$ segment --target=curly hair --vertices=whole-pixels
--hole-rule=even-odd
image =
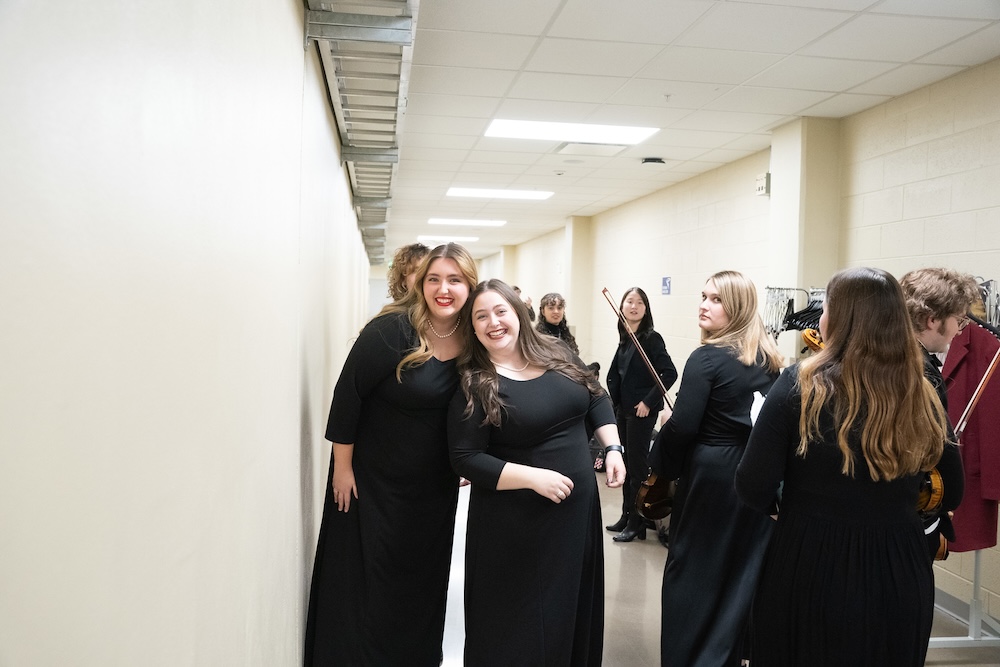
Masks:
[[[414,243],[399,248],[395,253],[389,267],[387,274],[388,294],[394,301],[402,299],[408,288],[406,282],[407,276],[414,273],[418,267],[421,260],[429,254],[430,248],[422,243]]]
[[[565,314],[562,319],[558,324],[552,324],[548,322],[544,315],[545,307],[555,305],[565,308],[565,299],[560,293],[550,292],[542,296],[539,302],[539,316],[536,326],[536,330],[540,333],[555,337],[563,341],[570,349],[575,354],[579,354],[579,347],[572,333],[570,332]]]
[[[944,268],[921,268],[906,273],[899,281],[912,325],[917,333],[925,331],[929,316],[940,321],[954,315],[964,316],[976,300],[981,298],[976,280],[971,275]]]

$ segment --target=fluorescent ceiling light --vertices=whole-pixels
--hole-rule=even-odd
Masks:
[[[514,199],[545,200],[552,196],[553,192],[530,190],[516,190],[450,187],[447,192],[447,196],[456,197],[470,197],[504,199]]]
[[[479,237],[442,236],[437,236],[421,235],[417,237],[417,241],[423,243],[446,243],[450,242],[461,243],[470,243],[479,241]]]
[[[428,224],[439,225],[468,226],[499,227],[505,225],[507,220],[488,220],[466,219],[430,218]]]
[[[574,123],[527,121],[497,119],[492,121],[484,135],[488,137],[546,140],[551,141],[608,144],[638,144],[659,131],[658,128],[603,125]]]

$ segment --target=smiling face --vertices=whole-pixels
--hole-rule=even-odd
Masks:
[[[429,266],[422,284],[422,290],[430,315],[439,320],[449,320],[456,317],[468,298],[470,289],[465,277],[455,260],[448,258],[440,257],[433,260]]]
[[[636,291],[631,291],[625,297],[622,304],[622,312],[625,318],[633,332],[637,331],[646,313],[646,306],[641,296]]]
[[[721,298],[713,280],[709,279],[702,292],[702,298],[699,308],[699,327],[710,335],[715,335],[730,323],[730,319],[724,309]]]
[[[520,330],[520,324],[516,311],[499,293],[489,290],[481,293],[474,301],[471,314],[473,327],[476,337],[492,357],[502,359],[515,353]]]

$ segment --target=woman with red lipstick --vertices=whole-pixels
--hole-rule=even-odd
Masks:
[[[618,326],[620,341],[607,376],[607,386],[616,414],[619,437],[625,445],[627,474],[623,490],[622,516],[617,523],[606,526],[607,530],[620,533],[613,538],[615,542],[630,542],[635,539],[645,540],[645,521],[636,511],[636,497],[641,483],[647,478],[649,469],[647,458],[652,432],[658,415],[663,406],[663,397],[658,386],[620,320]],[[678,378],[678,373],[667,351],[662,337],[653,328],[653,321],[646,292],[638,287],[631,287],[623,294],[620,310],[664,386],[669,389]]]
[[[447,441],[447,409],[458,384],[456,359],[467,342],[461,312],[478,277],[475,262],[463,247],[449,243],[433,249],[416,270],[414,286],[366,325],[348,356],[335,389],[326,434],[333,447],[325,505],[315,559],[305,643],[305,665],[409,665],[437,667],[441,659],[447,589],[459,482],[449,463]]]
[[[590,371],[563,344],[532,329],[526,306],[503,281],[489,279],[474,289],[463,312],[469,316],[466,332],[471,341],[459,361],[462,391],[455,393],[449,412],[449,442],[454,470],[472,482],[468,519],[465,582],[465,664],[479,667],[521,665],[601,665],[603,641],[603,551],[598,490],[589,451],[588,423],[606,449],[607,485],[618,488],[624,480],[624,466],[611,402]]]
[[[711,276],[703,288],[699,313],[702,345],[692,352],[685,365],[673,413],[659,433],[649,458],[653,472],[668,479],[679,478],[669,529],[669,550],[663,578],[661,605],[661,666],[716,667],[738,665],[744,656],[743,635],[773,521],[743,505],[735,494],[734,477],[751,432],[755,394],[765,395],[777,377],[783,361],[758,312],[756,288],[751,281],[736,271],[722,271]]]

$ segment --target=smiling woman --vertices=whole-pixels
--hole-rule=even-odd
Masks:
[[[463,326],[470,343],[459,359],[462,392],[456,392],[449,410],[448,431],[452,465],[457,473],[471,481],[466,556],[465,665],[599,664],[603,645],[603,555],[598,491],[589,450],[588,426],[607,449],[606,484],[618,488],[624,479],[624,466],[610,402],[587,367],[560,342],[531,329],[526,306],[511,288],[498,279],[481,282],[473,291],[463,312],[471,316]]]

